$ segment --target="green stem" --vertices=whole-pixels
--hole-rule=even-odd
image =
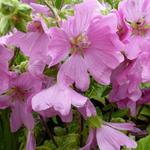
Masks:
[[[82,148],[83,144],[83,132],[82,134],[84,127],[84,121],[82,116],[80,114],[80,131],[79,129],[80,137],[80,145]]]
[[[13,65],[15,61],[16,57],[20,50],[17,48],[15,48],[14,53],[14,55],[11,60],[9,64],[9,65],[10,70]]]
[[[43,125],[48,135],[53,142],[56,147],[58,148],[58,145],[56,141],[55,140],[53,135],[49,129],[49,128],[43,117],[40,115],[41,122]]]
[[[53,8],[50,4],[47,4],[49,3],[45,0],[44,2],[47,7],[49,8],[52,13],[52,17],[56,19],[56,23],[57,27],[60,27],[59,22],[60,18],[57,14]]]

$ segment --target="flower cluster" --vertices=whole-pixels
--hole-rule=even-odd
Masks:
[[[8,16],[16,22],[10,27],[5,29],[4,35],[0,39],[0,109],[11,108],[10,119],[11,132],[15,132],[23,126],[28,129],[28,135],[26,147],[27,150],[35,150],[36,144],[34,137],[34,127],[36,122],[32,112],[36,112],[44,121],[53,116],[59,116],[64,123],[70,123],[73,119],[73,109],[79,112],[82,116],[89,124],[89,134],[86,145],[79,149],[84,150],[94,149],[98,146],[100,150],[120,150],[124,145],[128,148],[136,148],[136,142],[121,131],[128,131],[128,133],[136,133],[142,131],[136,127],[133,122],[116,123],[103,119],[98,115],[96,104],[86,94],[90,87],[93,81],[100,85],[112,87],[107,96],[108,104],[115,105],[120,109],[130,108],[130,116],[136,117],[138,111],[137,108],[142,105],[149,103],[150,89],[142,89],[142,84],[150,82],[150,0],[124,0],[120,2],[117,10],[113,9],[108,13],[104,15],[101,10],[105,7],[96,0],[85,0],[81,3],[76,4],[72,9],[73,13],[68,14],[62,19],[48,3],[39,4],[34,0],[23,0],[22,8],[20,7],[22,17],[18,17],[19,9],[16,16],[16,11],[10,4],[8,10],[14,13]],[[1,7],[8,4],[0,2]],[[28,9],[28,17],[24,15]],[[17,0],[12,0],[15,4]],[[32,8],[32,14],[29,13]],[[0,25],[2,20],[0,17]],[[52,74],[52,70],[56,72]],[[5,18],[5,13],[2,17]],[[26,31],[21,29],[26,28]],[[18,60],[20,56],[21,61]]]

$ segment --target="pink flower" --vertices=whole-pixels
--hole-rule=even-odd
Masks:
[[[35,140],[32,131],[34,127],[34,119],[32,115],[31,103],[31,99],[33,96],[35,94],[40,91],[42,85],[40,80],[34,77],[29,73],[27,72],[20,75],[12,75],[10,79],[9,86],[9,88],[1,95],[0,96],[0,108],[3,109],[9,107],[11,108],[10,123],[11,131],[14,132],[15,132],[24,125],[28,130],[28,135],[27,139],[26,150],[34,150],[35,148]]]
[[[135,141],[131,139],[127,136],[118,130],[130,131],[134,131],[135,129],[134,124],[132,123],[109,123],[105,122],[100,128],[95,129],[91,129],[89,135],[87,142],[87,144],[82,148],[79,150],[89,150],[95,145],[96,141],[98,145],[100,150],[120,150],[121,146],[126,146],[128,148],[136,148],[137,145]]]
[[[69,115],[70,117],[71,105],[72,105],[78,108],[80,108],[84,106],[86,104],[87,98],[79,94],[69,87],[65,87],[58,84],[56,84],[51,87],[42,91],[34,96],[32,99],[32,107],[34,111],[40,112],[45,114],[45,116],[50,117],[57,114],[61,116],[59,117],[63,117],[62,118]],[[44,111],[46,112],[43,112]]]
[[[120,17],[122,17],[123,24],[125,25],[124,28],[124,30],[126,26],[130,35],[128,37],[128,41],[126,44],[125,52],[127,56],[128,59],[134,59],[138,56],[140,52],[144,51],[144,50],[143,46],[148,43],[149,43],[150,37],[149,39],[150,34],[150,30],[149,26],[150,20],[149,16],[150,14],[149,7],[150,9],[150,1],[146,0],[125,0],[121,2],[119,6],[119,13]]]
[[[42,74],[46,64],[47,64],[50,62],[50,58],[46,56],[46,54],[48,47],[49,39],[50,41],[48,34],[48,29],[46,25],[42,19],[37,17],[33,19],[33,23],[32,21],[28,26],[28,31],[29,32],[25,33],[18,31],[15,33],[8,39],[7,44],[13,45],[20,48],[23,53],[27,56],[29,57],[29,64],[28,68],[30,72],[34,75],[40,75]]]
[[[42,81],[34,76],[33,76],[28,72],[27,72],[20,75],[15,74],[11,74],[9,84],[9,88],[1,95],[0,96],[0,108],[2,109],[9,108],[7,107],[11,108],[10,123],[11,130],[12,132],[16,132],[17,130],[23,126],[24,126],[28,129],[28,133],[26,146],[26,150],[35,150],[36,143],[34,137],[33,133],[34,123],[34,119],[32,115],[31,100],[33,96],[34,95],[40,91],[42,87]]]
[[[144,89],[140,90],[142,91],[142,96],[135,102],[136,101],[131,101],[133,100],[126,98],[128,99],[123,99],[117,102],[117,104],[120,110],[121,109],[129,108],[130,110],[131,115],[135,117],[137,114],[137,107],[143,105],[144,104],[148,104],[150,101],[150,89]]]
[[[51,28],[50,32],[51,38],[48,55],[51,55],[52,60],[49,66],[54,65],[62,61],[64,61],[59,71],[58,76],[58,82],[64,85],[72,83],[75,83],[76,87],[84,91],[88,89],[90,81],[88,71],[96,81],[102,84],[110,84],[110,77],[112,70],[116,68],[124,58],[120,52],[122,45],[119,40],[117,34],[112,29],[111,25],[112,21],[109,21],[110,17],[106,18],[101,16],[97,16],[97,14],[95,11],[97,7],[97,0],[88,0],[83,3],[75,6],[75,16],[71,17],[66,21],[62,23],[61,28]]]
[[[142,81],[142,77],[141,72],[142,74],[142,68],[140,62],[137,60],[132,60],[134,61],[129,60],[125,60],[117,69],[113,71],[111,78],[112,84],[112,91],[110,93],[110,101],[113,102],[117,102],[123,99],[127,99],[128,98],[132,100],[133,101],[137,101],[141,96],[140,84]]]
[[[0,103],[1,109],[3,109],[7,107],[10,107],[12,111],[10,118],[11,129],[13,133],[14,132],[15,132],[23,125],[29,129],[30,130],[32,130],[34,126],[34,120],[32,114],[31,105],[31,99],[34,94],[38,92],[41,88],[41,82],[30,74],[31,73],[25,73],[23,74],[11,77],[9,84],[9,88],[0,96]]]

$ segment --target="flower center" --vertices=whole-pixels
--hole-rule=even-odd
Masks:
[[[136,35],[144,36],[147,32],[150,27],[150,26],[148,23],[147,25],[143,18],[141,19],[137,22],[130,23],[130,24],[132,28],[132,32],[135,36]]]
[[[72,38],[70,39],[71,49],[71,54],[75,53],[80,52],[83,57],[84,50],[89,47],[91,43],[90,42],[88,39],[88,37],[84,34],[80,34],[80,35],[74,38]]]
[[[36,21],[32,22],[32,23],[28,25],[28,30],[34,32],[39,31],[40,32],[44,32],[43,28],[40,22],[39,21]]]
[[[26,89],[28,90],[24,89],[20,89],[19,87],[14,87],[8,90],[4,93],[1,95],[5,95],[10,96],[12,97],[12,101],[14,101],[16,98],[22,101],[24,101],[24,97],[29,93],[31,89]]]

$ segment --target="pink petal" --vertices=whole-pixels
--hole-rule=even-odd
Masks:
[[[35,150],[36,146],[36,141],[33,135],[32,131],[29,130],[28,133],[27,142],[26,146],[26,150]]]
[[[23,124],[22,119],[20,115],[22,112],[22,108],[21,110],[20,104],[17,100],[16,102],[12,108],[12,112],[10,118],[10,122],[11,130],[12,132],[16,132],[22,125]]]
[[[70,45],[68,37],[65,32],[61,30],[58,28],[51,28],[50,33],[51,39],[49,45],[49,49],[48,54],[52,59],[51,63],[48,65],[50,66],[54,65],[60,62],[68,56],[69,52]]]
[[[22,112],[20,112],[20,114],[22,121],[26,128],[30,129],[31,131],[34,127],[34,119],[32,115],[32,112],[28,110],[27,105],[26,103],[21,103],[20,105],[22,106],[20,106],[22,109],[21,108]]]
[[[137,36],[129,39],[129,43],[127,45],[126,43],[125,52],[128,59],[132,60],[138,57],[139,53],[142,51],[141,47],[145,41],[144,41],[143,37],[138,36],[137,38]]]
[[[31,52],[31,49],[32,51],[34,45],[38,43],[37,41],[40,35],[40,33],[36,32],[34,34],[32,33],[31,32],[26,34],[18,31],[19,32],[14,33],[8,40],[7,44],[14,45],[18,47],[20,47],[20,48],[23,52],[25,55],[30,56]]]
[[[70,84],[74,82],[75,82],[76,87],[82,90],[82,91],[86,91],[88,89],[90,82],[89,76],[87,71],[87,67],[86,66],[83,57],[78,54],[76,54],[72,56],[62,65],[58,74],[58,82],[66,85]]]
[[[10,45],[14,45],[20,48],[23,53],[27,56],[31,57],[34,56],[34,55],[39,53],[41,56],[45,56],[47,51],[49,42],[49,38],[47,34],[46,33],[37,31],[24,33],[17,31],[19,32],[14,33],[13,35],[9,37],[7,43]],[[43,21],[41,20],[37,20],[41,23]]]
[[[61,114],[65,116],[66,115],[70,112],[71,106],[71,101],[72,97],[70,97],[68,88],[62,88],[58,85],[57,84],[47,89],[42,91],[34,96],[32,99],[32,106],[33,110],[38,111],[40,111],[48,109],[53,107],[56,111],[60,112]]]
[[[91,48],[93,49],[97,49],[106,53],[114,54],[116,55],[119,62],[122,62],[123,60],[123,56],[119,53],[118,55],[118,51],[120,51],[124,49],[124,45],[122,43],[119,39],[115,32],[112,29],[111,24],[105,24],[105,18],[98,17],[94,19],[93,19],[88,30],[88,39],[91,43]]]
[[[110,127],[106,126],[103,125],[101,128],[97,129],[96,136],[98,145],[101,150],[120,150],[121,145],[122,146],[126,146],[128,148],[136,148],[137,145],[136,142],[131,139],[122,133]]]
[[[88,117],[95,116],[96,115],[96,111],[95,107],[91,102],[89,99],[84,106],[78,109],[81,114],[82,114],[85,119]]]
[[[133,131],[135,128],[135,124],[133,123],[110,123],[112,122],[109,123],[105,122],[105,124],[111,127],[116,129],[121,130]]]
[[[68,90],[68,94],[70,97],[72,105],[78,108],[83,107],[86,103],[88,99],[88,98],[80,94],[73,90],[74,89],[69,88]]]
[[[36,0],[22,0],[22,2],[30,4],[32,2],[36,2]]]
[[[42,91],[34,96],[32,99],[32,108],[36,111],[42,111],[50,108],[54,108],[54,110],[60,112],[61,115],[64,116],[68,115],[70,113],[71,105],[71,104],[75,106],[76,107],[83,107],[87,100],[87,98],[79,94],[70,88],[66,87],[63,87],[57,84],[55,84],[55,85],[47,89]]]
[[[95,131],[92,129],[90,129],[88,138],[85,146],[79,149],[82,150],[91,150],[92,144],[94,144],[95,136]]]
[[[100,83],[101,84],[109,84],[110,82],[110,78],[112,70],[109,66],[106,66],[108,65],[104,63],[101,56],[100,55],[99,51],[97,51],[92,49],[90,50],[87,52],[86,51],[84,59],[85,61],[87,66],[90,73],[96,81]]]
[[[49,16],[50,15],[49,8],[46,6],[34,3],[30,3],[30,5],[33,9],[33,12],[36,13],[41,13],[47,16]]]
[[[140,55],[139,56],[140,62],[142,65],[142,81],[145,82],[149,82],[150,80],[150,64],[149,60],[150,56],[150,52],[144,52]]]
[[[67,21],[63,22],[62,27],[69,37],[75,37],[81,34],[82,33],[86,32],[90,24],[91,19],[95,16],[96,10],[98,8],[98,4],[97,0],[87,0],[82,3],[75,5],[75,15],[74,17],[70,17]]]
[[[11,100],[10,96],[4,95],[0,95],[0,109],[5,109],[9,107],[11,102]]]
[[[78,34],[82,33],[87,30],[88,27],[93,16],[96,9],[97,7],[98,9],[98,2],[95,0],[87,0],[82,3],[75,6],[75,18],[76,26],[75,26],[77,31],[76,34],[76,35],[80,35]]]
[[[62,121],[66,123],[70,123],[71,122],[73,118],[72,111],[68,112],[70,113],[64,116],[59,113],[60,112],[53,109],[54,108],[50,108],[48,109],[47,109],[43,111],[39,112],[44,118],[54,117],[54,116],[58,115],[61,119]]]

